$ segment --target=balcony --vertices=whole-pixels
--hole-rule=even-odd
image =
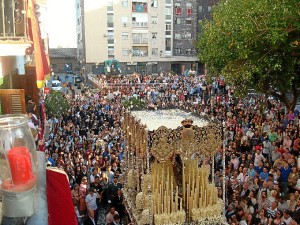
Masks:
[[[146,45],[144,44],[148,45],[148,38],[134,38],[133,36],[132,44],[137,45],[138,44],[139,45],[143,44]]]
[[[148,57],[148,50],[146,49],[133,49],[132,56],[135,57]]]
[[[132,22],[132,27],[137,28],[143,28],[148,27],[148,22]]]
[[[140,12],[142,13],[147,12],[147,3],[133,3],[132,6],[132,12]]]
[[[26,29],[26,11],[24,2],[20,0],[15,1],[15,0],[12,1],[0,0],[0,40],[11,40],[16,39],[18,40],[27,38]]]
[[[26,22],[26,10],[25,6],[24,1],[20,0],[6,1],[8,0],[0,0],[0,56],[8,56],[21,55],[25,55],[25,51],[31,44],[27,37]]]

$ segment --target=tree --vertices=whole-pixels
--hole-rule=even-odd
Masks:
[[[253,88],[258,92],[277,97],[280,100],[286,105],[288,109],[294,109],[298,97],[300,93],[300,75],[299,71],[300,65],[299,59],[300,33],[300,4],[299,0],[230,0],[226,1],[222,1],[214,7],[212,20],[201,22],[201,33],[197,41],[198,59],[206,65],[210,75],[222,74],[230,84],[236,87],[237,92],[241,94],[245,94],[248,88]],[[292,94],[292,99],[288,99],[289,94]]]
[[[129,108],[133,110],[139,110],[144,109],[145,105],[145,104],[144,100],[143,100],[138,97],[130,97],[129,99],[125,99],[123,100],[123,104],[125,108]]]
[[[69,110],[70,106],[69,102],[63,94],[62,92],[58,91],[54,91],[52,90],[50,94],[47,95],[45,99],[45,103],[46,113],[48,117],[61,115],[65,113]]]

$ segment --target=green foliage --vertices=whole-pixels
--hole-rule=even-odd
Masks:
[[[45,99],[45,103],[46,113],[48,117],[61,115],[65,113],[69,110],[70,106],[69,102],[63,94],[62,92],[58,91],[54,91],[52,90],[50,94],[47,95]]]
[[[145,102],[141,99],[137,97],[130,97],[130,98],[123,101],[123,103],[124,107],[132,109],[136,109],[140,110],[144,108],[145,106]]]
[[[212,21],[205,21],[201,23],[201,31],[202,33],[197,42],[198,56],[201,62],[205,63],[207,67],[209,75],[214,76],[221,74],[225,77],[227,81],[236,87],[237,92],[244,93],[250,87],[255,89],[256,91],[277,97],[285,103],[288,108],[294,108],[293,103],[289,102],[286,97],[286,93],[292,93],[295,99],[300,95],[297,89],[300,83],[300,74],[296,71],[300,64],[299,57],[295,57],[295,52],[299,50],[300,32],[300,0],[230,0],[228,1],[222,1],[214,9]]]

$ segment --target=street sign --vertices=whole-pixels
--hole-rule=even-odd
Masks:
[[[48,87],[44,87],[44,94],[50,94],[50,88]]]

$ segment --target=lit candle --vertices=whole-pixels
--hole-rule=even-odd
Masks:
[[[171,184],[171,211],[172,213],[174,209],[173,205],[174,207],[173,200],[173,181],[172,183],[173,179],[172,178],[174,177],[171,176],[171,181],[172,179]]]
[[[182,183],[183,191],[182,189],[183,194],[182,192],[183,201],[185,201],[185,193],[186,195],[185,189],[186,185],[185,180],[185,164],[183,161],[183,178]]]
[[[208,206],[207,205],[206,203],[207,199],[206,201],[207,197],[207,194],[205,189],[204,194],[204,207]]]
[[[27,185],[34,180],[35,177],[32,171],[31,155],[30,154],[29,150],[25,147],[16,147],[9,150],[7,155],[10,167],[11,173],[12,182],[14,186],[25,185]]]
[[[186,202],[186,206],[189,207],[189,195],[190,191],[189,184],[187,184],[187,191]]]
[[[171,213],[170,206],[170,196],[167,196],[167,203],[168,209],[168,213]]]
[[[166,193],[165,191],[164,200],[164,212],[167,212],[167,198]]]
[[[180,211],[182,211],[182,198],[180,198]]]
[[[175,212],[179,211],[178,210],[178,186],[176,186],[176,190],[175,203]]]

